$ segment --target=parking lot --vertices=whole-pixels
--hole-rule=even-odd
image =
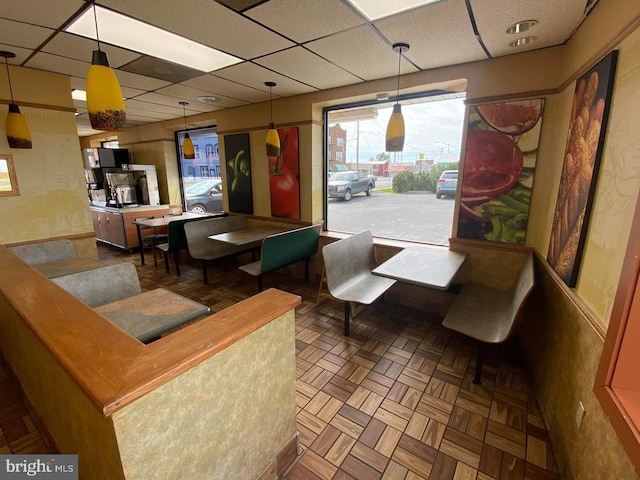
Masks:
[[[370,229],[374,236],[403,239],[435,244],[448,245],[448,240],[451,236],[454,207],[454,197],[445,197],[437,200],[435,193],[408,193],[404,194],[390,193],[379,193],[375,191],[370,198],[363,194],[354,195],[349,202],[340,201],[333,199],[328,199],[327,229],[352,233]],[[381,182],[377,182],[376,187],[381,188]]]

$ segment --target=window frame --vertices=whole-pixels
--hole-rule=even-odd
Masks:
[[[405,101],[445,95],[453,95],[467,92],[459,92],[443,90],[428,90],[428,91],[392,96],[383,102],[376,99],[360,101],[334,105],[323,108],[323,207],[324,229],[330,232],[328,213],[329,209],[328,202],[328,179],[330,175],[329,163],[331,152],[331,137],[329,134],[329,116],[331,112],[369,106],[393,103],[397,102],[401,103]],[[398,241],[400,239],[394,238],[390,238],[390,240]],[[463,123],[462,129],[466,128]],[[427,244],[426,242],[415,242]]]
[[[9,182],[10,190],[0,190],[0,197],[5,196],[19,196],[20,192],[15,166],[12,154],[0,154],[0,161],[2,160],[6,161],[7,165],[7,171]]]
[[[633,383],[622,388],[616,385],[616,369],[638,368],[636,364],[629,366],[631,362],[628,355],[621,355],[625,334],[630,331],[632,324],[637,331],[640,319],[630,315],[634,301],[640,302],[640,294],[637,286],[640,281],[640,195],[636,201],[636,206],[622,268],[599,365],[594,384],[593,390],[630,459],[640,458],[640,376],[634,375]],[[634,462],[636,471],[640,476],[640,464]]]

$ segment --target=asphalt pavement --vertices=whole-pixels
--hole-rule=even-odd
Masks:
[[[422,242],[433,244],[448,245],[448,240],[451,236],[454,207],[454,197],[445,197],[437,199],[435,193],[380,193],[375,190],[369,198],[364,193],[353,196],[349,202],[328,199],[327,229],[337,231],[355,233],[368,229],[376,236]],[[376,182],[377,189],[382,187],[381,182]]]

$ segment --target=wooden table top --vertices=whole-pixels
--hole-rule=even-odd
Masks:
[[[49,278],[53,278],[98,268],[105,266],[103,263],[95,259],[87,257],[79,257],[71,259],[55,262],[46,263],[37,265],[32,265],[32,267],[44,275]]]
[[[224,242],[239,246],[261,241],[265,238],[271,235],[291,230],[291,228],[282,226],[260,226],[208,236],[211,239]]]
[[[158,337],[165,332],[209,313],[210,308],[183,296],[162,288],[158,288],[125,299],[95,308],[97,312],[142,342]]]
[[[412,246],[404,249],[374,269],[373,274],[416,285],[442,290],[448,289],[454,277],[466,259],[466,254],[442,248]]]

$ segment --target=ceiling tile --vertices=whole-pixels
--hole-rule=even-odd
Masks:
[[[231,8],[236,11],[241,12],[256,5],[264,2],[264,0],[216,0],[217,2],[225,5]]]
[[[105,0],[100,4],[165,29],[182,36],[244,59],[250,59],[293,46],[292,42],[223,6],[210,0],[189,0],[188,9],[183,3],[172,0],[138,0],[134,2],[127,0]]]
[[[15,21],[8,20],[0,18],[0,43],[4,43],[14,45],[20,47],[34,49],[43,43],[48,37],[54,33],[54,30],[48,28],[35,26]]]
[[[504,2],[500,0],[472,0],[471,4],[479,31],[482,39],[490,53],[494,56],[506,55],[539,48],[560,44],[567,40],[584,16],[585,0],[564,0],[560,2],[553,0],[539,0],[532,2],[525,0],[513,0],[509,2]],[[540,22],[534,28],[517,35],[505,33],[507,28],[517,22],[532,19]],[[522,47],[509,47],[509,43],[520,37],[529,36],[538,36],[537,41]]]
[[[90,67],[90,57],[87,62],[68,58],[41,52],[33,56],[24,66],[37,69],[55,72],[83,78],[86,78],[86,76]]]
[[[374,26],[392,43],[405,42],[410,44],[410,49],[404,55],[423,70],[449,65],[454,65],[487,58],[481,46],[475,37],[468,15],[464,0],[448,0],[434,3],[412,11],[375,22]]]
[[[190,87],[183,84],[174,84],[157,90],[156,93],[170,96],[182,100],[189,101],[191,109],[204,112],[207,111],[217,110],[221,108],[230,108],[247,104],[251,102],[223,96],[218,94],[213,95],[212,92],[207,91]],[[198,101],[197,96],[214,96],[219,100],[212,104]]]
[[[173,83],[179,82],[202,75],[202,72],[188,67],[170,62],[154,57],[143,55],[135,60],[119,68],[119,70],[167,81]]]
[[[132,110],[141,112],[152,112],[156,115],[169,116],[166,118],[178,118],[183,116],[183,109],[174,98],[163,96],[166,103],[156,103],[164,100],[157,97],[152,94],[146,94],[134,99],[127,100],[126,105],[127,111],[131,108]],[[190,110],[188,105],[186,111],[188,115],[193,115],[200,112]],[[141,99],[149,99],[154,101],[147,101]]]
[[[9,51],[15,54],[16,57],[8,59],[7,60],[10,65],[20,65],[31,55],[32,51],[31,49],[20,48],[13,45],[6,44],[0,43],[0,50]],[[4,63],[4,58],[1,62]]]
[[[373,80],[397,75],[398,67],[398,54],[393,51],[390,44],[386,42],[368,26],[362,26],[355,29],[340,33],[327,38],[311,42],[305,46],[327,60],[366,80]],[[402,74],[417,72],[417,69],[404,60],[401,65]]]
[[[157,93],[147,93],[134,99],[165,107],[177,108],[182,112],[182,106],[178,104],[181,101],[187,101],[181,98]],[[185,108],[187,115],[193,115],[199,113],[213,111],[217,109],[214,104],[207,104],[193,100],[188,102]]]
[[[263,90],[267,87],[262,86],[262,90],[244,85],[211,74],[207,74],[202,76],[182,82],[182,84],[209,92],[209,94],[220,95],[235,99],[250,102],[261,102],[269,99],[269,92]]]
[[[261,89],[268,91],[264,84],[267,80],[277,82],[277,86],[273,88],[273,95],[290,96],[316,91],[317,89],[291,79],[260,66],[249,62],[241,63],[215,72],[215,75],[242,83],[248,86]]]
[[[259,59],[254,61],[274,71],[283,72],[287,71],[287,76],[291,77],[320,89],[326,89],[361,82],[362,80],[339,67],[330,63],[322,58],[302,47],[297,47],[283,51]]]
[[[129,87],[149,91],[164,87],[170,83],[162,80],[149,77],[116,69],[114,71],[121,87]]]
[[[146,92],[145,90],[137,89],[124,86],[121,85],[122,92],[125,99],[135,97],[142,94]],[[71,89],[86,90],[86,78],[70,77]]]
[[[57,28],[64,23],[77,11],[86,4],[83,0],[2,0],[2,8],[0,12],[1,17],[41,26]]]
[[[97,43],[93,40],[64,32],[60,32],[49,42],[43,47],[42,51],[87,62],[91,61],[93,51],[97,49]],[[111,68],[117,68],[138,58],[140,54],[106,44],[101,42],[101,48],[107,55]]]
[[[363,24],[365,20],[339,0],[324,0],[320,1],[314,0],[271,0],[247,11],[246,15],[291,39],[300,43],[319,38]]]

